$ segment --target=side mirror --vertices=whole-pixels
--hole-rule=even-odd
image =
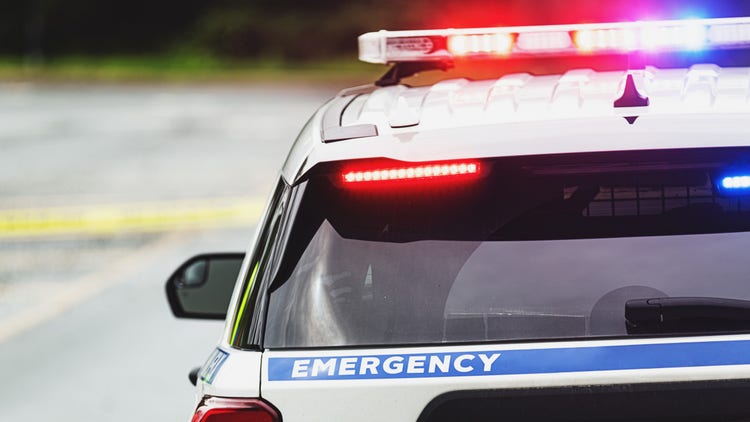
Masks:
[[[166,293],[173,314],[179,318],[214,319],[225,319],[232,293],[244,259],[245,253],[228,253],[224,254],[204,254],[193,257],[180,266],[172,275],[166,283]]]

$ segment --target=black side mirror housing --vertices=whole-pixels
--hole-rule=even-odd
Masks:
[[[189,382],[194,386],[198,385],[197,384],[198,375],[201,369],[200,365],[199,367],[192,368],[188,375]]]
[[[179,318],[212,319],[222,320],[226,318],[227,311],[230,299],[245,256],[245,253],[214,253],[198,255],[188,260],[173,273],[166,283],[166,294],[173,314]]]

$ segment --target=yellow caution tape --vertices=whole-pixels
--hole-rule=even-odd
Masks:
[[[159,203],[47,208],[39,209],[16,209],[0,210],[0,238],[78,234],[98,235],[128,232],[145,232],[217,227],[228,227],[254,224],[261,215],[264,203],[259,200],[221,198],[196,201],[175,201]]]

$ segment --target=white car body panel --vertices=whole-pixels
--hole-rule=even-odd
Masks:
[[[378,128],[378,136],[327,143],[321,141],[321,118],[332,103],[322,108],[303,131],[291,151],[282,171],[285,180],[294,181],[317,163],[362,158],[381,157],[407,161],[425,161],[556,153],[742,145],[748,130],[743,120],[750,112],[750,68],[720,68],[714,65],[696,65],[688,69],[648,69],[634,75],[638,88],[651,101],[648,107],[614,108],[613,102],[622,95],[626,72],[597,72],[581,69],[554,76],[507,75],[495,81],[468,81],[463,79],[443,81],[429,87],[408,88],[402,85],[383,88],[357,95],[341,116],[341,125],[372,124]],[[390,127],[395,113],[403,113],[405,104],[409,115],[417,116],[418,124],[407,127]],[[629,124],[623,117],[638,116],[637,124]]]
[[[204,366],[200,378],[201,397],[204,395],[226,397],[260,397],[260,376],[262,352],[244,351],[225,348],[217,348],[212,354]]]
[[[703,114],[671,116],[641,116],[636,124],[631,126],[622,118],[562,120],[542,123],[526,122],[498,125],[448,129],[390,136],[385,135],[369,140],[360,139],[332,144],[326,150],[314,149],[305,164],[305,171],[318,162],[380,157],[406,161],[433,161],[455,159],[583,152],[679,148],[697,148],[711,146],[746,146],[750,128],[745,124],[749,114],[737,113],[717,116],[707,116]],[[377,154],[371,147],[370,143],[377,143]]]
[[[268,351],[264,353],[261,396],[279,408],[286,422],[337,420],[378,421],[415,421],[430,402],[442,394],[458,391],[619,384],[627,383],[693,381],[750,378],[750,356],[736,359],[737,346],[750,347],[750,335],[731,336],[699,337],[665,339],[529,343],[473,346],[444,346],[396,348],[298,351]],[[396,355],[418,356],[436,354],[478,355],[483,353],[487,356],[499,353],[499,357],[492,363],[494,372],[515,371],[535,372],[499,375],[465,376],[448,376],[401,378],[408,369],[406,362],[398,378],[376,379],[371,374],[342,376],[334,380],[317,379],[293,380],[292,372],[282,371],[285,380],[269,380],[269,369],[274,370],[273,360],[310,361],[309,365],[299,365],[298,374],[310,376],[316,357],[326,363],[332,358],[353,357],[384,357]],[[627,357],[624,361],[610,360],[612,350],[645,361],[641,366],[652,365],[661,367],[614,370],[584,370],[599,365],[610,367],[629,364]],[[704,356],[688,357],[684,354],[660,355],[660,351],[701,347],[711,347]],[[542,361],[524,361],[526,355],[531,356],[540,352],[545,356],[560,354],[561,358]],[[467,360],[460,365],[484,369],[484,360]],[[670,366],[670,357],[680,362],[691,361],[691,367]],[[630,346],[642,347],[641,353],[622,348]],[[362,369],[361,363],[345,369],[357,371]],[[579,367],[574,371],[556,372],[567,367]],[[505,354],[510,357],[511,363],[503,362]],[[743,365],[728,364],[743,360]],[[334,372],[341,370],[339,364]]]

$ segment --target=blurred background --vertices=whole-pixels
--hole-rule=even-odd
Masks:
[[[339,81],[349,73],[349,79],[371,76],[376,70],[356,62],[356,37],[361,33],[381,29],[411,29],[532,24],[575,23],[606,21],[738,16],[750,13],[750,2],[735,0],[633,0],[625,1],[575,0],[347,0],[218,0],[209,2],[202,0],[113,0],[105,2],[93,0],[4,0],[0,5],[0,76],[7,78],[34,78],[128,80],[269,80],[304,71],[304,78]]]
[[[221,331],[222,323],[176,320],[170,314],[162,287],[173,269],[194,254],[211,251],[242,251],[247,246],[280,166],[298,131],[316,108],[342,88],[374,81],[387,68],[356,62],[356,36],[374,30],[562,23],[750,15],[750,2],[740,1],[456,0],[246,0],[160,0],[3,0],[0,4],[0,356],[2,420],[46,421],[133,420],[187,421],[193,411],[193,388],[187,380],[188,371],[206,359]]]

